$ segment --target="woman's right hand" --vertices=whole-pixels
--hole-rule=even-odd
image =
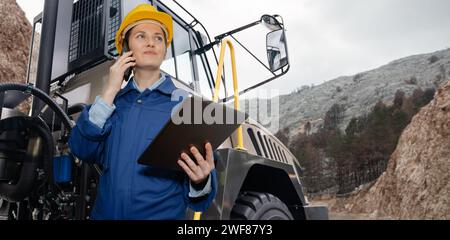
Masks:
[[[107,83],[101,96],[103,100],[111,106],[116,95],[120,91],[124,78],[124,74],[127,69],[136,65],[134,56],[132,58],[132,51],[128,51],[118,58],[114,64],[110,68],[109,78]]]

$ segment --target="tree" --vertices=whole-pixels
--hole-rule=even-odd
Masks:
[[[428,103],[434,97],[434,89],[428,89],[423,91],[418,87],[410,97],[406,97],[404,92],[400,91],[396,92],[393,105],[389,106],[380,101],[374,107],[371,112],[363,116],[352,118],[346,128],[343,134],[338,127],[342,120],[345,108],[341,105],[335,104],[326,112],[323,126],[313,134],[309,133],[308,121],[305,125],[305,131],[295,137],[290,146],[294,153],[300,161],[301,165],[306,168],[304,176],[307,192],[319,192],[337,185],[339,193],[348,193],[360,185],[376,179],[385,171],[390,156],[396,148],[398,140],[402,132],[420,108]]]
[[[399,90],[397,90],[395,94],[393,103],[394,107],[394,108],[399,109],[402,107],[405,96],[405,93],[403,91]]]
[[[324,129],[327,130],[333,130],[337,129],[340,123],[341,123],[344,116],[345,109],[343,105],[335,103],[335,104],[332,105],[330,109],[326,112],[324,120]]]
[[[288,128],[284,128],[280,130],[274,135],[277,137],[277,138],[287,146],[288,146],[289,142],[289,136],[288,138],[289,134],[288,136],[289,131]]]
[[[429,103],[433,98],[434,96],[435,90],[431,88],[427,88],[424,92],[422,89],[418,88],[419,89],[415,89],[411,97],[413,103],[416,109],[417,110],[422,107]]]
[[[351,119],[345,130],[345,133],[347,137],[352,138],[356,136],[359,136],[365,126],[365,118],[366,117],[362,116],[358,118],[355,118],[355,117]]]
[[[435,92],[435,89],[431,88],[427,88],[424,93],[423,96],[423,106],[427,104],[432,100],[433,100]]]
[[[320,154],[318,150],[314,145],[312,139],[304,134],[298,134],[292,141],[291,149],[293,153],[299,161],[301,166],[305,169],[303,176],[303,178],[306,190],[310,193],[312,193],[320,191],[321,175],[321,161]]]
[[[307,136],[310,135],[311,128],[311,124],[309,120],[305,125],[304,129],[305,127],[305,133]]]

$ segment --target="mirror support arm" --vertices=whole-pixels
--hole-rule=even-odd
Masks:
[[[283,67],[282,72],[282,73],[273,77],[267,79],[262,82],[259,83],[255,85],[250,87],[243,90],[238,93],[240,95],[242,95],[256,88],[274,80],[286,74],[288,71],[290,67],[289,63],[286,68],[285,70]],[[219,101],[224,102],[226,102],[234,98],[234,95],[219,100]]]
[[[230,37],[232,38],[245,50],[254,58],[270,72],[275,76],[276,76],[270,69],[266,64],[265,64],[257,57],[250,51],[241,43],[233,36],[231,35]]]
[[[216,42],[217,41],[221,41],[224,38],[235,33],[242,31],[248,28],[252,27],[261,23],[261,20],[259,20],[254,22],[241,27],[235,29],[225,33],[219,35],[215,37]]]
[[[254,22],[238,28],[225,33],[219,35],[215,37],[215,41],[212,42],[208,44],[203,47],[196,50],[195,53],[195,54],[199,54],[207,51],[210,49],[215,45],[220,43],[222,39],[230,35],[241,31],[259,24],[261,23],[261,20],[259,20]]]

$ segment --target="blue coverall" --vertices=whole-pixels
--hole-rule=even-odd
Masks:
[[[190,184],[188,176],[184,173],[154,168],[136,163],[138,158],[169,119],[173,108],[181,101],[171,101],[171,95],[177,89],[174,85],[171,78],[163,75],[162,83],[153,90],[147,89],[142,92],[137,90],[132,80],[117,94],[114,100],[115,110],[105,123],[102,129],[89,120],[89,110],[91,106],[87,107],[80,115],[69,139],[69,145],[73,154],[83,161],[100,164],[103,168],[103,173],[100,179],[95,203],[91,213],[91,219],[185,219],[187,206],[196,211],[205,211],[214,199],[217,187],[217,174],[215,168],[210,175],[211,191],[207,195],[193,198],[189,196]]]

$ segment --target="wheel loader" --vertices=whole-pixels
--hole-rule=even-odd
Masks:
[[[79,115],[100,93],[107,80],[110,68],[118,54],[113,40],[123,17],[139,3],[149,3],[172,16],[174,21],[174,40],[161,67],[162,71],[171,76],[176,86],[196,96],[239,107],[239,97],[248,95],[287,73],[290,67],[285,25],[281,16],[267,14],[255,17],[254,21],[212,37],[202,23],[182,5],[176,1],[110,0],[46,0],[43,12],[34,18],[26,84],[12,83],[0,84],[0,219],[31,220],[72,219],[89,219],[89,214],[95,200],[98,180],[102,173],[102,166],[88,163],[73,156],[67,143],[72,129]],[[186,219],[217,219],[264,220],[291,219],[299,220],[328,219],[327,206],[309,204],[301,181],[304,170],[298,160],[280,140],[256,117],[251,116],[214,151],[218,181],[218,189],[214,201],[205,212],[199,213],[187,210]],[[264,33],[251,37],[248,44],[244,44],[237,36],[255,28]],[[259,79],[259,72],[252,71],[254,65],[259,65],[269,76]],[[240,61],[244,53],[254,62]],[[225,18],[220,25],[230,28]],[[262,50],[259,56],[251,47]],[[255,40],[260,40],[266,44],[256,45]],[[229,69],[238,69],[230,75]],[[234,53],[240,48],[239,54]],[[246,75],[251,77],[236,77]]]

